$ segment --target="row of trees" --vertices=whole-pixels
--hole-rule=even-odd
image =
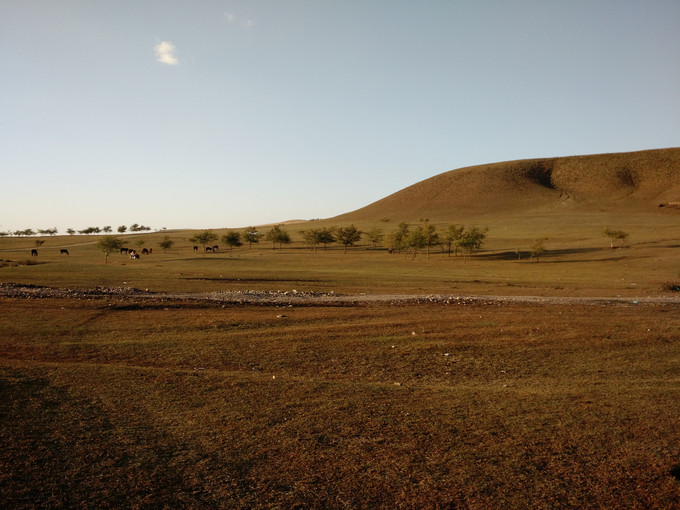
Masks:
[[[406,223],[401,223],[396,230],[385,235],[380,229],[374,228],[364,233],[353,225],[338,227],[326,227],[301,231],[302,238],[307,248],[317,250],[321,245],[325,251],[330,244],[337,243],[343,245],[345,254],[348,248],[355,245],[365,236],[372,244],[374,248],[384,242],[390,253],[409,252],[414,259],[419,251],[426,250],[428,255],[433,247],[438,246],[457,256],[459,251],[466,255],[471,254],[480,249],[486,237],[487,230],[476,227],[467,228],[461,225],[449,225],[444,232],[438,232],[435,226],[427,222],[413,227]],[[243,233],[229,231],[221,237],[221,242],[231,249],[240,246],[245,242],[251,247],[262,239],[271,242],[273,249],[280,248],[291,243],[291,236],[281,224],[273,227],[263,235],[254,227],[248,227]],[[190,242],[201,245],[204,251],[219,239],[212,230],[203,230],[189,239]]]
[[[30,237],[38,235],[48,235],[52,236],[57,234],[59,230],[55,227],[50,229],[37,229],[37,231],[30,228],[22,230],[8,231],[0,231],[0,237],[16,236],[19,237]],[[83,235],[102,234],[100,233],[108,234],[112,232],[113,228],[109,226],[100,227],[96,226],[91,226],[80,230],[76,230],[69,227],[66,231],[67,234],[72,235],[79,234]],[[117,226],[117,232],[122,234],[129,231],[134,233],[150,231],[151,227],[146,226],[135,223],[128,227],[124,225]]]

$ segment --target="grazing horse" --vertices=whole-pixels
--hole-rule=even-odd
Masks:
[[[193,251],[196,252],[198,251],[198,246],[193,246]]]
[[[147,248],[143,248],[142,250],[142,254],[149,255],[150,252],[149,251]]]
[[[213,252],[213,248],[208,246],[206,246],[205,249],[206,252]]]
[[[60,255],[70,255],[67,249],[60,249]]]
[[[213,252],[217,252],[219,250],[219,246],[218,245],[214,245],[212,248]]]
[[[32,249],[31,252],[31,256],[38,256],[38,252],[37,249]]]
[[[128,250],[129,251],[127,247],[124,247],[120,249],[120,253],[121,255],[126,254],[128,254]]]

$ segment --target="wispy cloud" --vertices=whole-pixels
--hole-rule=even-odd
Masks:
[[[247,29],[255,25],[254,21],[248,18],[243,18],[233,13],[229,12],[224,12],[223,14],[226,20],[231,24],[236,23],[243,27]]]
[[[169,65],[178,65],[179,61],[175,55],[175,46],[171,42],[167,41],[160,41],[154,48],[156,56],[157,61]]]

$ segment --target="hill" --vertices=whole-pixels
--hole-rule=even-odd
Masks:
[[[435,221],[457,221],[461,219],[523,214],[528,211],[558,214],[562,216],[588,212],[611,213],[659,213],[659,206],[663,205],[666,211],[680,211],[677,206],[680,202],[680,147],[634,152],[522,160],[474,166],[448,171],[415,184],[360,209],[332,218],[338,221],[370,222],[387,219],[398,221],[413,221],[423,217]]]

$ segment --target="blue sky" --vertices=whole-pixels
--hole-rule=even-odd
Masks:
[[[680,146],[680,3],[676,0],[497,0],[443,1],[358,0],[146,1],[3,0],[0,4],[0,207],[0,230],[100,226],[139,223],[156,228],[207,228],[236,227],[295,219],[325,218],[354,210],[426,178],[454,168],[517,159],[628,151]]]

